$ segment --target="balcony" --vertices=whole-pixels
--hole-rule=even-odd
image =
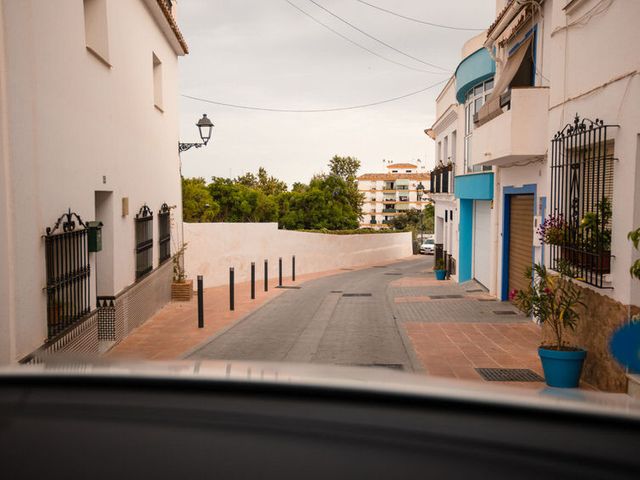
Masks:
[[[396,211],[396,209],[394,208],[385,208],[381,211],[384,213],[395,213]]]
[[[528,87],[526,88],[514,88],[501,97],[500,105],[503,112],[475,129],[472,136],[472,150],[474,154],[471,159],[470,165],[490,165],[505,166],[528,160],[544,157],[549,147],[547,125],[549,98],[549,88]]]

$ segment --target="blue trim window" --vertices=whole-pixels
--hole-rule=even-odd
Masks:
[[[465,116],[464,159],[464,173],[470,173],[491,170],[491,167],[485,167],[475,166],[471,167],[472,149],[472,142],[471,142],[474,126],[473,118],[485,102],[493,89],[494,83],[494,79],[492,78],[477,85],[470,89],[466,96],[465,103]]]

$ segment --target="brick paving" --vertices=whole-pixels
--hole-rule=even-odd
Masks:
[[[537,352],[541,339],[541,329],[508,302],[502,302],[489,295],[483,287],[474,282],[459,284],[449,281],[437,281],[428,269],[415,276],[406,276],[391,283],[388,295],[393,304],[394,314],[408,337],[415,354],[426,374],[468,380],[485,381],[475,369],[480,368],[529,369],[543,377],[543,372]],[[545,387],[544,382],[489,382],[505,385],[540,389]],[[593,389],[590,385],[582,383],[580,388]]]

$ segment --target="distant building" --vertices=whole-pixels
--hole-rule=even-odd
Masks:
[[[93,0],[59,1],[28,1],[0,1],[0,273],[0,364],[25,360],[41,346],[47,351],[97,352],[106,349],[144,321],[170,299],[172,272],[172,246],[180,229],[182,215],[178,149],[178,58],[188,51],[175,19],[175,0]],[[90,227],[101,221],[100,235]]]
[[[395,216],[412,209],[422,210],[426,204],[430,203],[428,199],[430,174],[426,172],[419,172],[417,165],[409,163],[386,164],[387,173],[367,173],[358,177],[358,191],[364,195],[363,214],[360,224],[360,228],[386,228],[388,222]]]

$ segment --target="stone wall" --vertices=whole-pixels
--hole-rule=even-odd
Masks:
[[[624,305],[607,296],[600,294],[589,288],[583,287],[583,302],[586,307],[580,307],[580,318],[575,332],[567,334],[567,339],[571,344],[584,348],[588,352],[584,365],[581,380],[602,391],[617,392],[627,392],[627,380],[624,369],[616,362],[609,350],[609,342],[614,331],[629,321],[630,317],[640,312],[640,307]],[[547,324],[543,330],[543,343],[552,339],[550,328]]]

